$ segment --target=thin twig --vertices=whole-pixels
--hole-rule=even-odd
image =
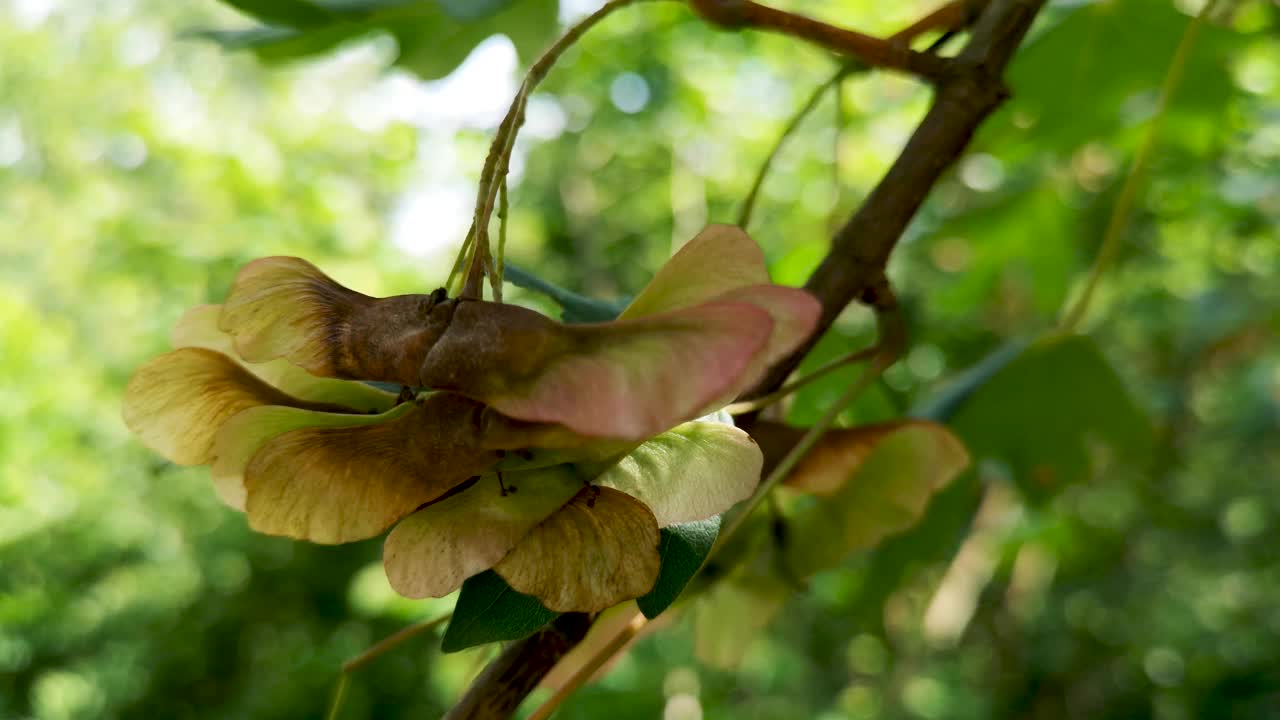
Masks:
[[[343,672],[348,674],[356,672],[362,669],[371,662],[405,642],[446,622],[451,618],[452,612],[443,616],[411,625],[380,641],[361,654],[345,662],[343,666]]]
[[[502,302],[502,289],[505,273],[505,257],[507,238],[509,204],[508,197],[508,184],[507,179],[504,175],[500,182],[499,201],[497,213],[499,224],[499,237],[495,271],[495,275],[491,277],[491,288],[495,302]]]
[[[1062,332],[1072,332],[1083,318],[1094,296],[1101,277],[1114,259],[1122,235],[1127,226],[1130,214],[1156,141],[1173,96],[1180,84],[1193,47],[1202,25],[1217,4],[1217,0],[1209,0],[1195,17],[1190,20],[1180,40],[1165,76],[1156,109],[1143,140],[1134,158],[1108,222],[1095,262],[1090,271],[1086,285],[1078,299],[1064,315],[1059,327]]]
[[[468,275],[464,288],[464,297],[471,297],[467,291],[479,293],[485,271],[484,262],[489,256],[489,239],[488,224],[494,210],[501,178],[505,179],[509,169],[511,155],[519,128],[523,123],[527,102],[534,89],[544,79],[561,55],[589,30],[614,11],[626,6],[651,0],[612,0],[573,26],[531,65],[507,113],[499,127],[486,158],[479,184],[474,220],[476,239],[467,271]]]
[[[835,112],[834,145],[832,155],[832,168],[836,200],[833,204],[833,213],[838,210],[841,181],[839,154],[839,141],[844,119],[843,108],[843,80],[851,75],[869,70],[869,66],[862,62],[853,61],[845,64],[815,89],[802,105],[795,111],[758,170],[756,177],[742,205],[737,223],[744,230],[748,228],[757,197],[776,157],[785,143],[818,104],[828,89],[833,89],[835,97]],[[905,44],[923,32],[943,26],[960,26],[965,18],[971,18],[972,4],[986,0],[955,0],[946,6],[890,37],[890,41]]]
[[[571,694],[584,685],[601,667],[626,646],[639,632],[647,624],[647,620],[642,613],[637,612],[599,651],[589,659],[546,701],[529,716],[527,720],[547,720]]]
[[[744,199],[736,224],[745,230],[749,225],[757,197],[770,170],[775,159],[788,139],[799,127],[803,121],[819,103],[828,90],[840,83],[849,74],[865,69],[865,65],[855,63],[842,66],[826,80],[816,87],[807,99],[793,114],[773,145],[758,171],[751,187]]]
[[[470,250],[473,244],[475,235],[475,228],[474,224],[469,230],[449,275],[445,287],[452,292],[468,258]]]
[[[338,720],[344,702],[346,693],[349,683],[349,676],[346,672],[342,672],[339,676],[329,710],[326,716],[326,720]]]
[[[846,119],[844,108],[844,83],[842,79],[837,81],[832,89],[834,112],[832,134],[831,160],[832,200],[827,219],[827,231],[833,231],[837,225],[840,210],[843,184],[842,179],[841,145]]]
[[[851,59],[855,59],[873,67],[902,71],[933,82],[942,82],[952,73],[952,65],[948,59],[911,50],[906,44],[842,28],[802,15],[780,10],[748,0],[689,0],[690,7],[708,22],[727,29],[747,28],[775,32],[804,40]]]
[[[327,720],[337,720],[343,704],[351,675],[362,669],[370,663],[407,641],[448,621],[453,614],[449,613],[443,616],[417,623],[402,629],[375,644],[359,655],[344,662],[339,676],[331,705],[326,716]]]
[[[987,0],[953,0],[894,35],[892,39],[908,43],[929,31],[940,31],[944,34],[956,31],[976,20],[987,5]]]
[[[874,358],[881,349],[877,344],[835,359],[807,374],[788,383],[782,387],[764,396],[731,404],[724,409],[733,416],[757,411],[769,406],[811,383],[822,378],[839,369]]]

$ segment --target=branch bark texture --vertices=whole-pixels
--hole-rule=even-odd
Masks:
[[[899,62],[916,64],[916,53],[895,55],[893,60],[876,64],[914,72],[935,82],[936,95],[930,110],[890,169],[860,208],[833,237],[831,249],[805,286],[823,303],[819,325],[810,342],[774,368],[753,394],[764,394],[779,387],[846,306],[857,300],[885,310],[893,297],[886,291],[885,266],[906,227],[942,174],[961,154],[980,125],[1009,96],[1002,74],[1046,0],[991,0],[974,26],[967,47],[955,58],[933,58],[927,67],[903,67]],[[450,720],[498,720],[510,717],[521,701],[565,654],[584,637],[592,621],[583,614],[568,614],[526,639],[511,645],[483,671],[457,706],[446,717]],[[694,7],[706,20],[725,27],[758,27],[800,36],[829,31],[812,20],[780,17],[779,12],[744,0],[691,0]],[[848,54],[850,36],[832,35]]]
[[[525,697],[534,690],[542,679],[563,656],[584,638],[593,620],[584,613],[566,613],[536,633],[505,648],[497,658],[490,662],[472,684],[468,691],[446,716],[444,720],[492,720],[511,717]]]
[[[841,55],[862,61],[868,65],[904,72],[935,81],[945,78],[950,69],[947,59],[912,50],[905,44],[834,26],[806,16],[780,10],[748,0],[689,0],[690,7],[707,22],[728,29],[752,29],[778,33],[801,39]]]
[[[1004,70],[1046,0],[993,0],[974,27],[971,39],[962,53],[951,61],[952,68],[945,80],[938,83],[934,103],[893,165],[854,215],[835,234],[831,249],[805,286],[821,300],[823,310],[819,324],[809,343],[774,368],[753,394],[761,394],[780,386],[846,306],[857,299],[878,308],[885,283],[884,271],[893,249],[936,182],[963,152],[979,126],[1009,95],[1003,80]]]

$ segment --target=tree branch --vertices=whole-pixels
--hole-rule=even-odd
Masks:
[[[871,66],[901,71],[935,82],[945,81],[952,69],[947,59],[912,50],[904,43],[885,39],[835,26],[806,16],[780,10],[748,0],[689,0],[690,7],[707,22],[728,29],[748,28],[779,33],[804,40],[844,56],[861,61]]]
[[[961,154],[980,125],[1009,95],[1001,76],[1045,0],[993,0],[974,27],[971,40],[961,54],[952,60],[957,68],[937,89],[933,105],[895,162],[850,220],[835,234],[830,251],[805,285],[820,299],[823,309],[817,329],[805,345],[773,369],[752,394],[764,394],[780,386],[847,305],[857,299],[876,308],[880,303],[876,289],[882,286],[886,264],[900,237],[938,179]]]
[[[950,70],[940,74],[934,104],[895,163],[859,209],[835,235],[831,250],[805,286],[822,301],[823,310],[817,331],[806,345],[774,368],[755,393],[763,394],[779,387],[848,303],[858,299],[881,310],[891,301],[884,274],[887,261],[905,228],[943,172],[957,159],[979,126],[1009,95],[1001,76],[1045,0],[992,0],[974,27],[970,42],[956,59],[932,58],[948,64]],[[510,717],[520,702],[570,648],[584,637],[591,621],[585,614],[567,614],[537,633],[506,648],[476,680],[459,704],[446,716],[449,720],[494,720]],[[739,0],[689,0],[699,10],[724,11],[726,7],[760,6]],[[703,16],[722,25],[726,24],[702,12]],[[766,24],[757,26],[786,31]]]

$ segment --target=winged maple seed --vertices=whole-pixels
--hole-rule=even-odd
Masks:
[[[551,610],[597,610],[648,592],[658,576],[658,528],[714,516],[750,494],[760,478],[761,453],[749,436],[726,424],[694,421],[754,384],[773,362],[806,340],[816,323],[819,303],[804,291],[771,285],[759,248],[738,228],[711,225],[675,255],[615,322],[568,326],[517,305],[447,298],[444,293],[374,298],[343,287],[300,258],[274,257],[253,261],[238,274],[224,305],[195,307],[174,328],[174,350],[147,363],[130,379],[124,403],[125,421],[144,443],[179,464],[209,464],[221,499],[245,513],[254,530],[323,543],[349,542],[376,536],[399,522],[386,541],[384,561],[393,586],[408,597],[445,596],[471,575],[492,567],[517,590],[536,596]],[[389,382],[428,391],[392,396],[361,381]]]

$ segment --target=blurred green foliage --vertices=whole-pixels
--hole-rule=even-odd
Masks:
[[[488,122],[436,122],[443,106],[402,113],[394,92],[418,81],[382,70],[428,35],[351,45],[310,64],[267,67],[187,36],[193,28],[248,28],[255,22],[214,3],[28,1],[0,3],[0,284],[0,718],[320,717],[342,661],[408,623],[447,612],[453,601],[409,602],[393,595],[381,574],[378,542],[324,548],[254,535],[214,498],[205,471],[172,467],[137,445],[119,421],[120,392],[133,367],[167,347],[167,329],[187,306],[219,299],[239,264],[263,254],[300,254],[369,294],[437,287],[460,237],[434,238],[448,223],[396,224],[406,196],[451,154],[473,181],[486,149]],[[1266,718],[1280,714],[1280,563],[1273,544],[1280,513],[1280,241],[1280,10],[1264,0],[1241,0],[1200,38],[1158,144],[1147,188],[1084,328],[1155,429],[1150,453],[1128,463],[1086,441],[1070,466],[1088,477],[1048,497],[1028,497],[1019,464],[988,462],[940,494],[917,528],[812,580],[728,672],[697,661],[689,612],[637,644],[601,682],[575,695],[560,716],[756,718]],[[912,350],[843,420],[886,420],[938,396],[949,380],[1012,340],[1045,332],[1089,265],[1192,4],[1162,0],[1053,4],[1010,73],[1015,98],[992,119],[913,224],[890,269],[909,319]],[[674,246],[709,221],[729,221],[787,115],[833,68],[829,56],[780,37],[710,31],[676,3],[626,9],[571,50],[530,106],[533,131],[521,143],[512,195],[512,257],[544,279],[605,300],[634,293]],[[751,227],[780,282],[801,283],[824,252],[832,225],[853,209],[891,161],[927,105],[929,94],[905,78],[872,73],[846,82],[839,110],[827,99],[777,158]],[[493,649],[441,656],[436,640],[420,637],[354,678],[344,717],[426,717],[443,711]],[[927,4],[800,0],[780,4],[879,33],[903,25]],[[812,366],[869,342],[871,319],[851,309],[806,363]],[[853,377],[845,370],[797,395],[788,417],[811,422]],[[1018,430],[1048,444],[1059,427],[1052,403]],[[429,235],[445,251],[420,259],[391,239]],[[1071,372],[1047,369],[1028,381],[1070,394]]]
[[[558,0],[344,0],[326,3],[307,0],[232,0],[228,3],[264,24],[237,30],[200,30],[197,34],[232,50],[252,50],[260,59],[270,62],[282,62],[315,56],[378,33],[388,34],[397,42],[394,63],[425,79],[443,78],[463,62],[478,43],[497,32],[505,32],[523,59],[532,60],[554,36],[557,26]]]

